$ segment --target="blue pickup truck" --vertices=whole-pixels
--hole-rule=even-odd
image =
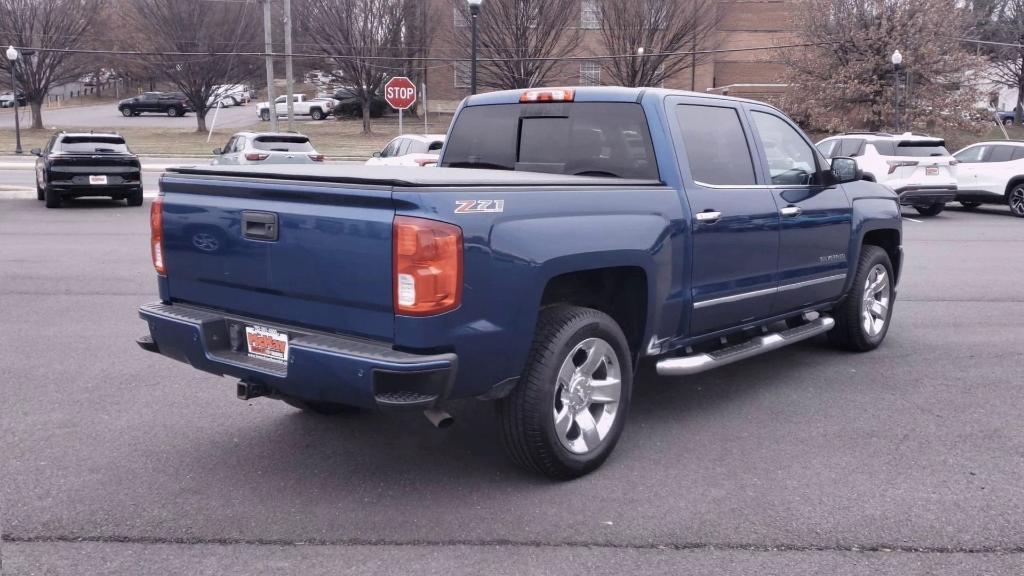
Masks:
[[[593,471],[608,457],[623,430],[638,363],[650,357],[662,376],[696,374],[824,333],[841,348],[864,352],[880,345],[889,327],[902,259],[900,211],[894,192],[861,178],[851,158],[823,159],[805,135],[778,109],[753,101],[664,89],[594,88],[505,91],[473,96],[463,101],[454,118],[437,168],[310,166],[179,167],[164,173],[151,213],[152,251],[161,299],[139,310],[149,329],[138,345],[207,372],[236,378],[239,398],[272,397],[312,412],[337,413],[358,409],[423,411],[437,425],[448,424],[445,402],[467,398],[495,401],[501,437],[513,461],[552,478],[573,478]]]

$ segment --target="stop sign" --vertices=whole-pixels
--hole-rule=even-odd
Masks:
[[[410,108],[416,101],[416,86],[408,77],[392,77],[386,84],[384,88],[384,96],[387,103],[392,107],[399,110],[404,110]]]

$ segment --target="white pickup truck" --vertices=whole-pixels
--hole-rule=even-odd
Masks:
[[[331,98],[319,98],[307,99],[305,95],[295,94],[293,98],[293,108],[295,116],[309,116],[314,120],[324,119],[332,113],[337,101]],[[287,96],[283,95],[274,99],[276,112],[279,117],[287,116]],[[268,102],[262,102],[257,105],[258,116],[264,121],[270,121],[270,110]]]

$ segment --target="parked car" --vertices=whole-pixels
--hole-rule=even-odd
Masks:
[[[330,98],[319,98],[307,99],[303,94],[294,94],[293,99],[293,108],[295,116],[309,116],[314,120],[321,120],[332,114],[336,101]],[[279,117],[287,116],[287,96],[282,95],[275,99],[275,106],[276,112]],[[261,120],[270,121],[270,110],[268,102],[262,102],[257,105],[257,111]]]
[[[839,156],[853,157],[867,179],[881,183],[893,189],[900,197],[901,205],[912,206],[923,216],[936,216],[944,210],[945,204],[954,200],[957,192],[956,161],[947,150],[942,139],[910,133],[895,135],[884,133],[849,133],[823,139],[816,145],[820,152],[828,158]]]
[[[988,141],[972,144],[953,154],[959,163],[957,172],[958,186],[957,199],[966,209],[973,209],[983,204],[993,204],[1008,205],[1012,214],[1018,217],[1024,218],[1024,141]]]
[[[115,200],[126,199],[129,206],[141,206],[143,202],[143,189],[139,157],[129,150],[123,137],[115,133],[68,133],[63,131],[53,135],[44,148],[33,148],[31,153],[38,157],[35,164],[37,195],[38,200],[45,200],[46,208],[58,208],[63,199],[98,196],[110,197]]]
[[[335,91],[333,97],[338,103],[335,108],[334,113],[336,117],[359,118],[362,116],[362,102],[352,89],[343,87]],[[389,106],[382,96],[376,95],[370,100],[370,114],[371,118],[379,118],[388,110]]]
[[[372,157],[365,162],[367,166],[417,166],[436,165],[441,150],[444,144],[445,134],[414,135],[410,134],[394,138],[379,152],[374,152]]]
[[[555,478],[574,478],[596,469],[610,454],[625,426],[636,368],[645,359],[654,359],[659,375],[684,376],[723,366],[824,333],[845,350],[868,351],[881,345],[889,328],[902,260],[899,197],[886,186],[864,180],[853,159],[834,157],[829,165],[795,124],[776,108],[755,101],[661,89],[597,87],[503,91],[468,97],[457,111],[438,168],[339,166],[176,167],[166,172],[151,217],[153,263],[159,278],[160,301],[139,309],[148,331],[139,346],[211,373],[236,377],[239,398],[267,396],[319,413],[337,413],[356,408],[423,411],[436,426],[451,423],[443,403],[456,398],[496,399],[500,436],[515,463]],[[181,219],[184,212],[238,245],[233,250],[199,250]]]
[[[14,107],[14,103],[15,99],[12,92],[8,91],[0,95],[0,108]],[[17,101],[18,106],[27,106],[27,99],[24,94],[25,93],[19,91]]]
[[[195,110],[183,93],[177,92],[146,92],[138,96],[122,100],[118,104],[118,109],[125,117],[138,116],[143,113],[160,113],[172,117],[178,117]]]
[[[210,163],[214,165],[266,164],[308,164],[324,162],[324,156],[316,151],[307,136],[296,133],[268,133],[240,132],[233,135],[224,147],[212,150],[215,157]]]
[[[215,102],[219,101],[223,107],[237,106],[246,104],[251,101],[249,89],[243,85],[239,84],[233,84],[231,85],[221,85],[215,86],[210,99]]]

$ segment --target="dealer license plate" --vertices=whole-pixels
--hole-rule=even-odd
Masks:
[[[939,170],[938,167],[926,167],[926,175],[930,176],[934,176],[939,174]]]
[[[92,185],[105,185],[109,182],[106,175],[89,175],[89,183]]]
[[[288,335],[271,328],[254,325],[245,327],[248,355],[252,357],[283,363],[287,362],[289,352]]]

